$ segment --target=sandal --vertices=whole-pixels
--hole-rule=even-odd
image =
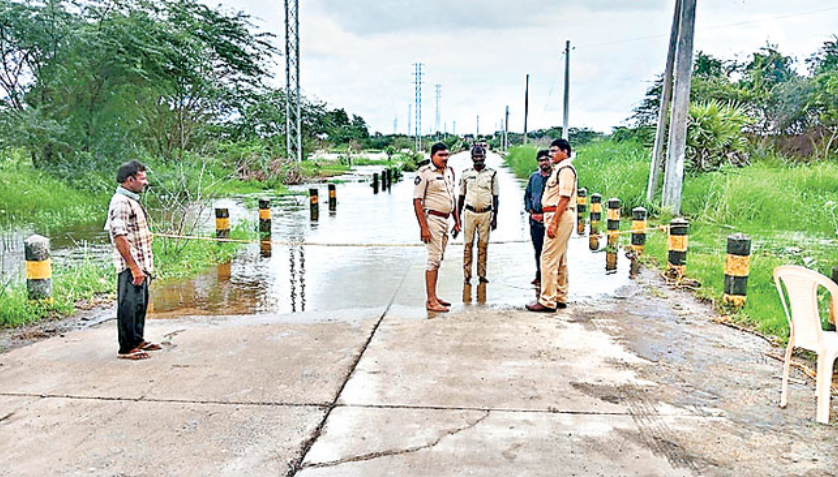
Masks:
[[[161,350],[163,349],[161,345],[160,344],[143,341],[137,348],[144,351],[156,351]]]
[[[134,351],[127,353],[122,354],[118,354],[118,359],[123,359],[135,361],[149,359],[150,355],[144,351],[140,350],[134,350]]]

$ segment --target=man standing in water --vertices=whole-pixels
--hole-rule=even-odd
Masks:
[[[464,255],[463,266],[465,283],[469,284],[472,276],[473,248],[475,236],[477,236],[478,259],[477,268],[480,283],[489,283],[486,277],[487,271],[487,255],[490,231],[497,229],[497,217],[499,201],[499,189],[495,170],[485,166],[486,150],[479,146],[475,146],[471,152],[473,167],[463,171],[460,183],[460,192],[458,206],[458,212],[463,219],[464,233]]]
[[[120,184],[110,202],[105,229],[109,234],[115,248],[113,258],[116,271],[118,275],[118,291],[117,320],[119,348],[118,357],[122,359],[141,360],[149,358],[147,351],[161,350],[161,345],[144,341],[144,324],[149,301],[149,283],[153,270],[152,237],[148,227],[148,218],[145,210],[140,202],[140,195],[148,183],[145,172],[145,166],[138,161],[134,160],[120,166],[117,171],[117,182]]]
[[[460,220],[455,204],[455,179],[453,169],[446,165],[450,154],[446,145],[442,143],[437,143],[432,146],[430,163],[420,168],[415,179],[414,200],[414,208],[420,229],[421,239],[426,245],[427,253],[427,263],[425,277],[427,298],[426,305],[427,311],[446,312],[451,303],[439,298],[436,291],[439,270],[448,240],[448,219],[453,214],[455,223],[453,232],[458,233],[460,229]]]
[[[525,210],[529,215],[529,221],[532,241],[535,253],[536,271],[535,278],[531,283],[540,289],[541,279],[541,256],[544,240],[545,231],[544,222],[544,215],[541,202],[543,193],[547,182],[552,172],[552,168],[551,157],[548,150],[540,150],[537,154],[538,169],[530,175],[524,197],[524,202]]]
[[[526,306],[527,310],[539,312],[554,312],[558,308],[566,308],[568,288],[567,257],[568,240],[575,225],[575,215],[577,182],[575,169],[571,163],[571,147],[567,140],[557,139],[552,142],[550,148],[554,169],[543,192],[542,205],[546,234],[541,257],[541,291],[538,301]]]

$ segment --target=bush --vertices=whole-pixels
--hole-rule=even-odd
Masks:
[[[748,164],[747,139],[743,129],[754,122],[745,114],[744,110],[731,104],[724,104],[715,100],[690,105],[687,141],[686,169],[691,172],[706,172],[720,169],[722,165],[727,164],[741,166]]]

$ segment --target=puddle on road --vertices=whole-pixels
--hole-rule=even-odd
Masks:
[[[190,315],[225,315],[314,311],[382,307],[392,303],[399,308],[412,307],[424,311],[424,249],[419,242],[419,232],[412,206],[413,174],[406,174],[404,180],[376,194],[371,186],[371,175],[384,169],[378,166],[360,166],[351,174],[337,178],[338,212],[329,213],[327,184],[300,185],[292,188],[306,193],[310,187],[319,189],[320,205],[319,221],[310,221],[307,196],[290,196],[274,199],[272,213],[272,239],[276,241],[305,241],[321,243],[409,244],[413,247],[365,247],[275,246],[246,245],[232,262],[213,267],[190,279],[154,283],[152,287],[153,317],[161,318]],[[489,166],[497,169],[501,192],[499,226],[492,234],[492,241],[515,242],[489,246],[489,285],[480,288],[474,279],[471,292],[465,295],[462,280],[462,244],[449,244],[440,279],[440,294],[462,307],[464,298],[471,297],[469,306],[522,306],[536,296],[530,282],[534,276],[535,262],[527,218],[522,212],[524,184],[502,165],[500,156],[490,155]],[[589,252],[587,238],[574,234],[570,244],[570,293],[573,301],[589,301],[614,292],[629,281],[628,260],[620,253],[617,270],[606,274],[606,254]],[[78,260],[86,256],[108,261],[112,250],[100,223],[94,222],[56,231],[37,231],[50,236],[55,261]],[[0,272],[4,276],[23,273],[23,239],[35,231],[31,228],[0,234]],[[217,199],[213,207],[228,207],[233,226],[246,221],[255,224],[258,216],[255,200]],[[468,152],[454,155],[450,162],[459,178],[463,169],[472,166]],[[205,208],[201,216],[205,230],[215,227],[212,207]]]
[[[396,306],[424,307],[424,247],[364,247],[274,246],[267,248],[252,244],[245,247],[232,262],[210,269],[192,279],[158,284],[152,290],[153,316],[161,318],[194,314],[223,314],[284,313],[388,306],[393,299]],[[321,243],[418,244],[419,232],[412,206],[413,174],[407,174],[404,180],[375,195],[368,178],[382,167],[361,167],[337,187],[338,207],[336,213],[329,213],[326,184],[300,186],[292,189],[318,188],[321,199],[319,221],[310,221],[307,197],[295,197],[276,204],[272,211],[272,239],[276,241],[305,241]],[[500,156],[491,155],[488,164],[497,169],[501,192],[499,226],[492,234],[492,241],[517,241],[521,243],[492,244],[489,248],[489,283],[483,291],[473,279],[470,305],[521,306],[534,298],[534,290],[530,284],[535,272],[534,252],[530,243],[527,218],[522,212],[524,185],[502,166]],[[570,244],[570,293],[574,301],[589,301],[612,293],[629,282],[629,262],[620,252],[617,270],[606,274],[606,254],[589,252],[587,238],[575,234]],[[449,244],[440,279],[440,294],[450,300],[455,297],[462,307],[462,245]],[[248,207],[241,201],[229,200],[217,201],[216,206],[229,208],[232,224],[257,217],[255,205]],[[459,177],[462,170],[472,165],[468,153],[453,156],[451,162]]]

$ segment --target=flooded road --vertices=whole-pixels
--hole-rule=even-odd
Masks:
[[[263,313],[320,312],[345,309],[376,308],[389,305],[410,310],[417,315],[424,315],[424,248],[419,246],[419,230],[412,207],[413,174],[408,174],[390,189],[375,194],[369,182],[350,180],[337,185],[338,208],[335,214],[328,213],[326,184],[317,185],[321,199],[319,221],[310,221],[308,201],[305,197],[290,198],[275,203],[272,212],[272,240],[301,242],[371,244],[367,247],[275,246],[266,249],[257,244],[247,245],[232,262],[215,267],[189,280],[155,284],[152,291],[153,316],[160,318],[195,314],[229,315]],[[489,285],[464,289],[462,270],[463,245],[456,240],[448,246],[440,275],[439,291],[441,296],[456,304],[453,308],[483,304],[496,307],[521,307],[535,297],[531,283],[536,268],[526,217],[522,211],[524,186],[502,163],[501,156],[489,154],[488,165],[498,170],[500,190],[499,228],[492,233],[492,241],[509,242],[490,245],[488,263]],[[574,235],[570,247],[570,293],[572,302],[589,301],[612,293],[629,280],[628,260],[620,256],[617,273],[605,274],[605,253],[589,252],[587,238]],[[222,200],[213,205],[230,208],[232,224],[257,217],[256,207],[245,208],[240,201]],[[450,163],[458,176],[472,164],[468,153],[453,155]],[[382,168],[367,167],[357,170],[358,175],[369,175]],[[404,244],[413,246],[376,248],[375,244]]]

